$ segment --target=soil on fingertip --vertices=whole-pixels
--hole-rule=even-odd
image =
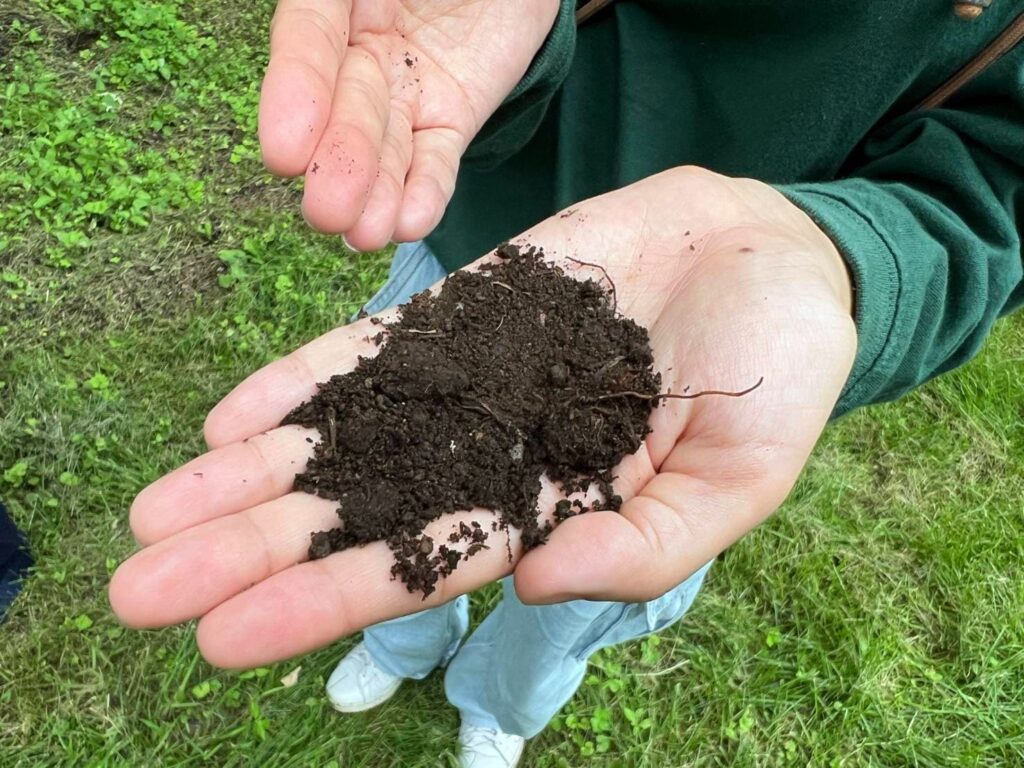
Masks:
[[[598,279],[577,280],[545,261],[543,251],[504,244],[482,269],[451,274],[437,295],[422,292],[401,308],[397,321],[379,325],[376,356],[360,358],[355,370],[318,385],[318,393],[287,416],[284,423],[316,428],[321,437],[304,471],[295,478],[295,488],[338,502],[339,527],[313,534],[309,554],[312,559],[384,539],[396,555],[391,576],[401,578],[411,592],[432,593],[438,581],[485,547],[507,547],[507,537],[496,529],[519,528],[525,550],[544,543],[552,527],[538,522],[538,498],[544,473],[569,493],[597,486],[601,500],[591,504],[560,502],[555,509],[555,521],[598,508],[616,510],[622,505],[612,486],[611,468],[642,445],[660,386],[646,329],[616,314],[613,294],[599,268],[585,269]],[[436,541],[423,534],[424,526],[448,514],[475,508],[494,509],[500,522],[486,530],[477,524],[453,526],[451,533]]]

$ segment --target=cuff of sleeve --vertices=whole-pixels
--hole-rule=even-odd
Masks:
[[[807,213],[811,218],[832,240],[849,266],[853,277],[858,348],[853,368],[832,415],[833,420],[873,400],[873,395],[883,388],[888,376],[884,363],[887,348],[895,326],[901,277],[895,251],[884,232],[866,215],[852,207],[839,189],[830,189],[835,185],[796,184],[776,187],[788,199]]]
[[[574,0],[560,0],[560,6],[553,25],[540,49],[535,55],[525,74],[481,129],[464,155],[464,162],[479,169],[491,168],[520,149],[530,139],[540,123],[551,99],[568,74],[574,56],[576,39],[575,4]]]

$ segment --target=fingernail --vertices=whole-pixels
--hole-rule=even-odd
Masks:
[[[341,237],[344,244],[347,249],[355,253],[362,253],[361,250],[352,246],[345,235],[343,233]]]

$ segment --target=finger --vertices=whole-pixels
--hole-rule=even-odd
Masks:
[[[313,154],[307,174],[302,213],[313,227],[324,232],[343,233],[352,227],[361,215],[376,177],[384,134],[389,121],[390,101],[387,84],[378,63],[369,53],[357,48],[349,48],[338,74],[329,122]]]
[[[410,120],[405,111],[397,106],[393,106],[381,153],[380,169],[364,211],[354,227],[347,232],[345,238],[350,245],[358,250],[369,251],[383,248],[391,238],[395,230],[406,178],[412,157],[412,130]]]
[[[525,602],[548,603],[580,598],[636,602],[657,597],[677,585],[767,517],[783,502],[805,461],[810,447],[763,443],[755,447],[723,445],[713,439],[695,438],[678,442],[656,475],[636,495],[625,502],[619,514],[601,512],[572,518],[555,530],[548,545],[527,555],[516,570],[516,592]]]
[[[327,380],[333,375],[348,372],[356,366],[359,356],[374,356],[378,348],[372,337],[381,329],[366,319],[331,331],[249,376],[210,411],[204,427],[206,441],[211,448],[221,447],[276,427],[290,411],[316,393],[316,384]],[[393,316],[394,312],[376,316],[385,319]]]
[[[461,134],[449,128],[430,128],[416,131],[413,135],[413,155],[405,186],[394,239],[401,242],[421,239],[429,234],[439,223],[454,191],[461,156],[467,145]]]
[[[750,499],[729,499],[714,488],[692,477],[662,473],[638,496],[624,504],[621,513],[599,512],[568,519],[555,530],[548,545],[528,554],[519,565],[515,577],[516,593],[526,603],[546,604],[575,599],[595,599],[636,602],[654,598],[678,584],[745,532],[740,523],[758,517]],[[679,512],[676,505],[685,505],[685,514]],[[736,531],[735,539],[725,534]],[[728,525],[715,525],[725,520]]]
[[[521,554],[520,533],[516,530],[494,530],[495,514],[481,510],[446,515],[425,527],[424,534],[461,552],[467,546],[465,542],[452,543],[448,537],[459,529],[459,524],[477,522],[488,533],[487,548],[462,561],[450,576],[437,580],[436,591],[424,600],[421,593],[410,594],[402,582],[390,579],[390,571],[395,559],[392,551],[381,542],[337,553],[325,559],[307,562],[285,569],[227,600],[206,614],[199,627],[199,645],[206,659],[219,666],[234,667],[252,666],[302,653],[375,623],[438,605],[509,573]],[[542,524],[551,518],[556,502],[565,496],[544,477],[538,503]],[[285,562],[295,551],[282,555],[275,536],[263,536],[264,545],[275,550],[269,557],[273,562]],[[594,501],[594,494],[574,494],[570,497],[588,503]],[[200,552],[185,567],[202,562],[209,554]],[[246,575],[260,573],[255,565]],[[175,588],[172,577],[167,582],[169,589]],[[294,525],[290,530],[299,531],[302,525]],[[146,600],[147,591],[143,590],[140,599]],[[253,554],[249,557],[258,562],[260,556]]]
[[[337,75],[346,51],[349,33],[349,3],[339,0],[280,0],[271,25],[271,54],[262,87],[259,109],[259,135],[264,161],[270,171],[279,175],[294,176],[304,173],[328,122]]]
[[[151,484],[136,497],[130,511],[130,527],[139,544],[147,546],[179,532],[214,518],[231,514],[279,497],[291,490],[296,473],[302,471],[313,452],[312,442],[319,438],[315,431],[296,426],[288,426],[255,436],[243,442],[232,443],[202,455]]]
[[[306,559],[312,532],[337,526],[336,504],[305,493],[292,493],[273,501],[193,527],[142,550],[120,566],[112,578],[109,595],[112,607],[121,622],[136,628],[165,626],[198,617],[251,585]]]
[[[426,534],[442,542],[459,522],[479,521],[489,533],[488,548],[459,564],[455,572],[437,582],[437,590],[425,599],[420,593],[410,594],[402,582],[389,577],[394,555],[384,543],[379,542],[285,569],[214,608],[200,621],[197,637],[201,652],[210,663],[222,667],[250,667],[304,653],[380,621],[433,607],[509,573],[519,550],[519,533],[490,532],[491,514],[480,511],[446,516],[427,527]]]

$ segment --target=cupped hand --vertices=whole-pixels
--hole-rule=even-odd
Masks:
[[[557,0],[280,0],[271,28],[271,56],[263,84],[259,112],[259,133],[264,160],[270,171],[287,176],[305,175],[303,213],[312,226],[325,232],[343,233],[354,248],[377,249],[391,240],[404,241],[424,238],[439,222],[451,196],[461,156],[482,125],[523,76],[550,29],[558,9]]]
[[[616,468],[616,490],[625,500],[621,513],[595,512],[571,518],[555,529],[548,543],[523,555],[513,530],[510,562],[504,547],[491,547],[463,563],[426,601],[389,577],[393,553],[382,542],[307,562],[310,532],[329,528],[336,520],[333,503],[290,489],[319,436],[299,427],[277,427],[285,413],[314,393],[316,383],[353,368],[359,355],[373,355],[375,326],[364,320],[329,333],[248,378],[210,413],[205,428],[211,451],[157,481],[141,493],[131,509],[131,527],[144,548],[118,569],[109,588],[114,610],[127,625],[152,628],[200,617],[197,636],[202,653],[214,664],[233,667],[257,665],[307,651],[376,622],[436,605],[514,571],[517,592],[526,602],[556,602],[575,598],[641,600],[661,595],[769,516],[785,499],[827,421],[850,370],[856,348],[848,274],[834,246],[803,213],[769,187],[754,181],[730,179],[696,169],[675,169],[573,207],[526,232],[519,240],[540,246],[569,273],[603,280],[603,272],[577,262],[600,263],[615,284],[618,310],[647,327],[664,387],[674,393],[745,389],[763,378],[762,386],[744,396],[667,400],[651,414],[652,431],[640,449]],[[443,537],[458,520],[490,520],[488,511],[476,510],[438,520],[428,534]],[[560,495],[550,485],[541,495],[542,512],[549,515]]]

